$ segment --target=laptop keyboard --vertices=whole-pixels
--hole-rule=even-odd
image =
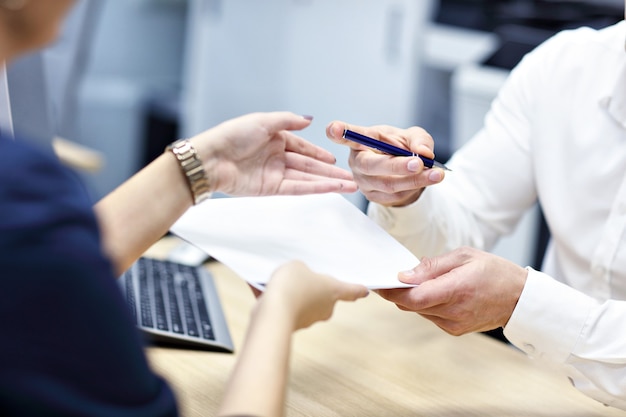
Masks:
[[[132,279],[126,279],[125,284],[126,300],[137,325],[147,328],[170,332],[191,337],[215,340],[215,336],[202,288],[197,268],[177,263],[147,258],[139,258],[136,271],[138,282],[139,294],[135,294],[135,288]],[[139,297],[139,313],[137,309],[137,297]]]

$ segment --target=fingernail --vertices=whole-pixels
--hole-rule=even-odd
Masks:
[[[415,172],[422,168],[422,163],[417,159],[412,159],[408,161],[407,165],[407,169],[410,171]]]
[[[413,270],[405,270],[407,271],[402,271],[401,274],[405,276],[410,277],[415,275],[415,271]]]
[[[429,180],[434,183],[439,182],[443,179],[443,173],[438,169],[431,169],[431,170],[428,175]]]
[[[313,120],[313,116],[309,115],[302,115],[303,118],[310,121]]]

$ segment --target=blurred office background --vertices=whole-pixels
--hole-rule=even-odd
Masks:
[[[58,136],[97,152],[103,162],[99,169],[82,173],[96,199],[107,193],[164,150],[165,145],[178,138],[190,136],[227,119],[252,111],[288,110],[315,116],[313,125],[300,134],[333,151],[342,166],[347,167],[347,149],[332,144],[324,135],[324,126],[335,118],[358,124],[422,125],[435,137],[437,158],[443,161],[478,130],[493,98],[512,68],[526,52],[559,30],[581,26],[604,27],[623,19],[623,0],[560,1],[556,0],[79,0],[66,24],[60,40],[43,53],[23,58],[7,70],[16,131],[48,139]],[[539,208],[522,220],[515,235],[502,241],[494,251],[523,265],[537,265],[542,255]],[[347,197],[364,210],[366,201],[358,193]]]

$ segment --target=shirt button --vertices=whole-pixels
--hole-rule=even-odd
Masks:
[[[535,351],[536,350],[533,344],[528,343],[524,343],[523,346],[523,350],[528,354],[532,355]]]

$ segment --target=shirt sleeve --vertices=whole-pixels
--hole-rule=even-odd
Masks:
[[[490,250],[502,236],[512,233],[524,214],[537,203],[537,194],[533,169],[533,156],[531,148],[532,120],[536,101],[540,99],[542,79],[540,75],[544,69],[545,56],[550,54],[551,46],[546,45],[531,53],[513,70],[498,94],[485,118],[484,127],[461,148],[456,151],[447,165],[451,168],[441,183],[427,187],[416,203],[403,207],[386,207],[373,203],[369,205],[368,214],[419,257],[435,255],[462,246],[470,246],[484,250]]]
[[[368,205],[368,216],[381,226],[397,240],[419,258],[426,256],[434,256],[465,245],[481,248],[485,246],[482,236],[476,222],[472,220],[472,215],[454,200],[446,197],[446,192],[440,192],[435,195],[435,189],[426,189],[419,200],[410,205],[402,207],[387,207],[373,203]],[[440,189],[436,191],[445,191]]]
[[[529,272],[526,284],[516,307],[503,332],[508,340],[531,357],[547,361],[559,365],[563,374],[568,376],[576,388],[593,398],[605,404],[626,409],[626,338],[615,335],[626,335],[626,302],[613,300],[600,302],[531,268],[527,268]]]

